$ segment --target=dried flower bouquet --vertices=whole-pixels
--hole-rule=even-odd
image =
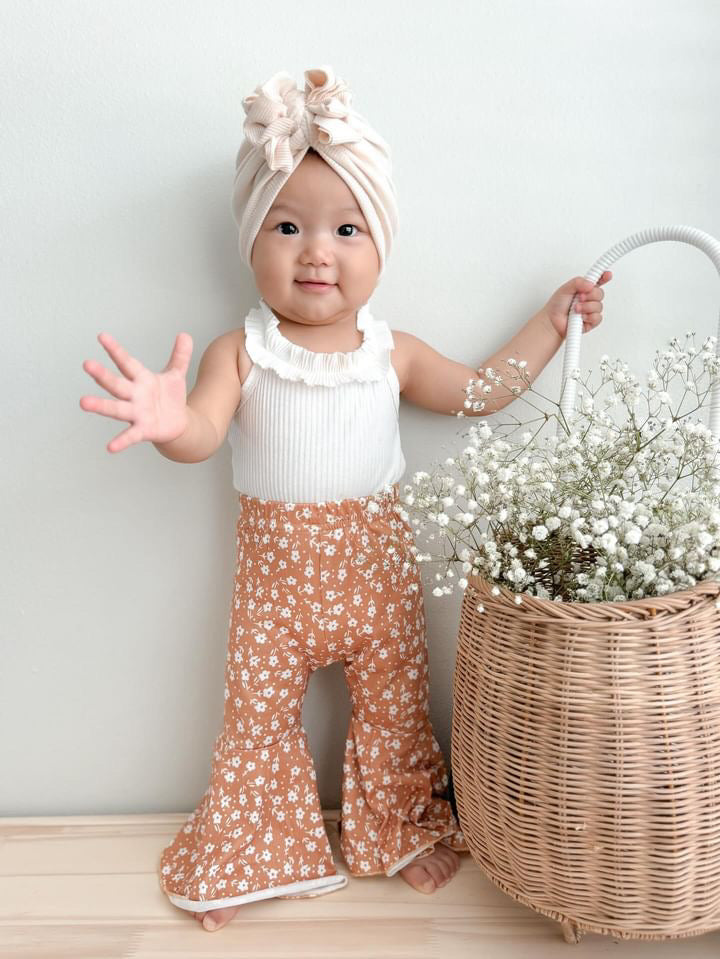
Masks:
[[[471,426],[464,450],[428,471],[418,471],[403,489],[403,505],[420,538],[440,548],[413,548],[417,561],[442,568],[434,574],[433,595],[442,596],[466,587],[468,574],[477,573],[491,583],[512,590],[519,605],[524,593],[559,602],[623,601],[668,594],[709,578],[720,579],[720,488],[718,440],[699,419],[720,371],[715,337],[708,337],[698,351],[691,331],[684,345],[675,337],[657,354],[643,386],[622,361],[600,358],[601,381],[595,390],[577,369],[567,377],[577,380],[579,393],[574,415],[567,419],[560,406],[531,387],[527,363],[507,359],[508,375],[503,377],[491,368],[477,370],[481,377],[468,382],[464,407],[480,414],[486,403],[482,398],[501,385],[539,413],[534,419]],[[554,436],[542,431],[554,420],[557,426]],[[529,397],[556,407],[550,413]]]

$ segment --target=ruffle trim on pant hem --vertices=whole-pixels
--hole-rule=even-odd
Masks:
[[[391,867],[385,873],[386,876],[391,877],[398,873],[402,869],[414,861],[425,858],[433,853],[437,843],[434,840],[429,846],[423,847],[419,850],[414,850],[408,854]]]
[[[406,866],[413,862],[427,857],[433,853],[436,845],[444,845],[456,852],[469,852],[469,849],[460,847],[453,847],[441,840],[434,839],[430,844],[408,854],[392,866],[388,871],[378,870],[374,872],[363,872],[355,873],[351,871],[353,878],[361,878],[367,876],[373,876],[380,875],[391,877],[395,875]]]
[[[193,912],[204,912],[225,907],[271,898],[310,898],[341,890],[349,883],[346,875],[337,874],[308,880],[303,880],[254,891],[250,893],[218,899],[203,901],[192,900],[170,893],[166,893],[170,901],[176,906],[182,909]]]

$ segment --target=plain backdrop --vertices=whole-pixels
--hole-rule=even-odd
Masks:
[[[166,366],[177,332],[188,331],[195,342],[187,388],[209,341],[241,324],[258,297],[251,273],[240,260],[230,204],[235,155],[242,138],[242,98],[280,69],[302,83],[304,70],[329,63],[353,90],[353,104],[391,144],[401,220],[396,243],[370,307],[394,329],[412,332],[446,355],[477,367],[515,333],[566,279],[583,274],[608,247],[638,230],[665,224],[689,224],[720,238],[719,152],[720,8],[713,0],[491,0],[305,1],[170,0],[6,0],[0,9],[2,193],[2,525],[0,701],[0,815],[185,812],[195,808],[208,782],[213,741],[221,729],[227,627],[232,589],[236,511],[228,443],[201,465],[171,463],[147,443],[113,456],[105,445],[128,424],[80,410],[81,395],[107,395],[81,368],[90,357],[117,371],[96,336],[106,330],[153,370]],[[621,356],[639,373],[674,333],[715,333],[720,288],[712,264],[700,251],[680,243],[657,243],[634,252],[615,264],[601,328],[583,337],[582,366],[592,367],[603,353]],[[324,807],[339,807],[342,752],[350,709],[340,663],[311,676],[304,712]],[[425,579],[433,728],[449,763],[454,658],[461,593],[437,600]],[[469,422],[402,402],[401,429],[408,470],[403,480],[460,448]],[[535,383],[547,396],[559,396],[562,350]],[[525,416],[522,400],[508,409]]]

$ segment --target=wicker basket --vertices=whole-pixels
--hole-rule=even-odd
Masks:
[[[578,942],[585,930],[621,938],[664,939],[692,936],[720,928],[720,610],[720,583],[709,580],[670,595],[626,602],[558,603],[525,594],[519,606],[508,588],[495,597],[485,579],[470,575],[462,604],[455,673],[452,742],[453,781],[459,819],[475,861],[500,889],[535,910],[560,922],[567,942]],[[660,239],[680,239],[706,250],[720,271],[720,243],[690,227],[663,227],[637,234],[613,248],[585,275],[593,280],[627,249]],[[564,376],[576,365],[581,319],[571,313]],[[718,396],[714,393],[710,425],[718,436]],[[571,414],[575,395],[563,392],[566,415]]]

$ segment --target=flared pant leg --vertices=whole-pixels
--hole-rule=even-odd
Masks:
[[[395,502],[391,508],[371,513],[354,551],[347,557],[344,589],[354,613],[351,624],[361,634],[356,654],[345,661],[345,674],[352,702],[352,713],[345,745],[342,788],[341,850],[352,875],[393,875],[414,859],[431,855],[437,841],[457,851],[470,851],[446,795],[448,779],[444,757],[432,730],[429,713],[428,659],[421,579],[416,561],[410,549],[414,537],[409,523],[400,517],[401,509]]]
[[[225,682],[224,729],[216,740],[209,785],[199,804],[164,852],[159,863],[160,886],[175,906],[192,911],[201,911],[268,898],[307,898],[335,891],[347,885],[347,877],[336,872],[317,790],[315,769],[301,720],[303,702],[310,672],[317,665],[311,652],[318,645],[311,607],[297,599],[320,578],[307,545],[308,534],[301,525],[289,522],[281,508],[241,495],[237,534],[237,562],[229,629]]]
[[[393,874],[415,858],[430,854],[438,841],[457,851],[469,851],[446,794],[448,780],[444,758],[433,733],[429,716],[428,662],[421,576],[412,550],[413,534],[400,503],[397,484],[384,495],[343,501],[324,510],[312,540],[323,586],[314,610],[322,630],[322,644],[330,660],[343,659],[353,709],[345,746],[342,788],[341,850],[352,875]]]

